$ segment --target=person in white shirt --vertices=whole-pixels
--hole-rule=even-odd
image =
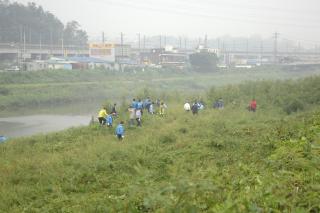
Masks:
[[[188,112],[191,110],[191,107],[189,103],[187,101],[184,105],[184,109],[187,113]]]
[[[141,120],[142,114],[140,109],[138,109],[137,111],[136,109],[136,114],[137,126],[141,127]]]

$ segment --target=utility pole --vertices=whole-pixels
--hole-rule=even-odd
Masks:
[[[123,62],[124,52],[123,45],[124,41],[123,37],[124,37],[123,33],[121,31],[121,39],[120,37],[121,43],[121,59]],[[123,73],[123,67],[121,63],[121,60],[119,64],[120,64],[120,69]]]
[[[21,70],[24,70],[25,66],[25,61],[26,47],[26,33],[24,28],[23,35],[23,64],[22,62],[23,69]]]
[[[207,42],[208,41],[207,38],[207,33],[205,36],[204,44],[204,48],[207,48],[208,47]]]
[[[51,54],[50,58],[52,56],[53,46],[53,37],[52,28],[50,28],[50,56]]]
[[[138,55],[139,59],[138,60],[140,65],[141,61],[141,56],[140,58],[141,54],[141,36],[139,32],[138,35]]]
[[[249,56],[249,40],[247,37],[246,42],[246,58],[248,62]]]
[[[42,57],[42,35],[41,32],[39,36],[40,36],[39,43],[40,41],[39,45],[40,53],[40,58],[39,58],[41,61]]]
[[[225,44],[223,40],[222,43],[221,48],[222,52],[225,52]]]
[[[123,38],[123,34],[121,31],[121,56],[122,60],[124,56],[123,41],[124,43]]]
[[[137,34],[138,38],[138,45],[139,55],[141,51],[141,34],[139,33]]]
[[[64,53],[64,35],[62,31],[61,45],[62,55],[63,58],[65,54]]]
[[[277,60],[278,48],[278,42],[279,34],[280,33],[276,32],[274,34],[274,64],[277,64]]]
[[[227,64],[227,58],[225,50],[225,44],[223,40],[222,43],[222,51],[221,51],[223,54],[224,59],[224,63]]]
[[[260,65],[262,65],[263,55],[263,40],[261,40],[260,45]]]
[[[23,41],[23,28],[24,27],[20,26],[20,45]]]
[[[235,45],[236,47],[235,42],[235,41],[234,38],[232,42],[233,42],[232,46],[233,44],[232,48],[232,51],[235,51]]]
[[[39,39],[39,47],[41,51],[42,48],[42,34],[40,32]]]
[[[23,42],[23,26],[20,26],[20,40],[18,46],[18,52],[17,50],[18,57],[17,59],[19,68],[21,68],[22,53],[20,52],[22,52],[22,48],[21,46]]]
[[[29,44],[33,43],[32,42],[32,36],[31,27],[29,30]]]

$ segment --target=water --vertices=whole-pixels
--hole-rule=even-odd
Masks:
[[[0,134],[10,138],[20,137],[27,136],[31,136],[37,134],[53,132],[64,130],[73,127],[85,126],[89,124],[92,116],[87,116],[63,115],[31,115],[29,116],[12,117],[4,118],[0,118]]]

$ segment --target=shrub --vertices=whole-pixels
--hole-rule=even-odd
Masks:
[[[0,87],[0,95],[5,95],[3,96],[9,95],[10,92],[9,89],[2,87]]]
[[[165,135],[161,136],[159,140],[160,142],[165,144],[170,143],[175,143],[176,141],[176,137],[173,135]]]
[[[300,101],[296,99],[290,102],[285,106],[284,107],[284,111],[288,114],[294,113],[295,112],[300,111],[304,109],[304,104]]]
[[[207,72],[216,71],[217,69],[217,67],[218,59],[216,55],[212,53],[200,52],[202,53],[195,53],[191,55],[190,56],[190,62],[192,66],[196,71],[203,72]]]

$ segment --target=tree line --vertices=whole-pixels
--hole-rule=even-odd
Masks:
[[[8,0],[0,0],[0,43],[21,43],[25,40],[28,43],[32,44],[57,45],[63,43],[66,45],[86,45],[88,40],[88,36],[86,32],[80,28],[80,24],[75,21],[70,21],[64,25],[55,15],[48,11],[46,11],[40,6],[34,3],[29,3],[25,5],[15,2],[11,2]]]

